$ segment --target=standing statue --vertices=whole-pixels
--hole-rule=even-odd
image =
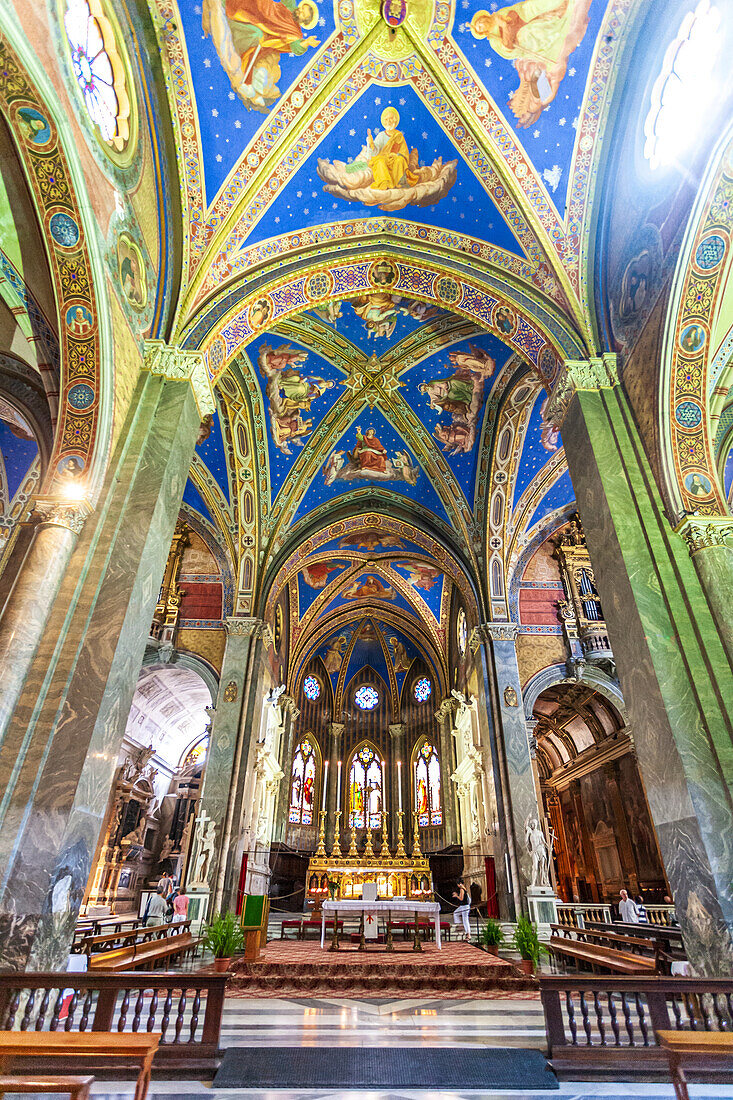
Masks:
[[[530,815],[525,825],[525,835],[526,845],[532,861],[532,867],[531,886],[549,886],[549,859],[550,855],[546,839],[538,820]]]
[[[189,885],[195,888],[203,888],[207,886],[208,878],[214,858],[215,852],[216,827],[214,821],[206,818],[205,813],[197,822],[194,836],[195,850],[194,870]]]

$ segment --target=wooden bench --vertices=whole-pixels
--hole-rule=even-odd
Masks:
[[[49,1077],[25,1076],[21,1077],[3,1076],[0,1080],[0,1098],[4,1097],[6,1092],[19,1093],[68,1093],[72,1100],[88,1100],[90,1093],[90,1088],[95,1079],[93,1076],[57,1076]]]
[[[656,974],[657,968],[655,960],[644,956],[629,953],[595,944],[591,944],[561,936],[552,936],[548,946],[551,953],[556,956],[563,956],[588,965],[592,971],[603,970],[621,974]]]
[[[729,1032],[709,1032],[662,1030],[657,1032],[658,1043],[668,1056],[671,1076],[677,1100],[690,1100],[684,1069],[682,1063],[694,1063],[699,1070],[715,1070],[717,1063],[724,1061],[729,1063],[733,1062],[733,1034]]]
[[[140,1066],[134,1096],[135,1100],[145,1100],[149,1084],[153,1059],[160,1043],[161,1034],[114,1032],[27,1032],[4,1031],[0,1033],[0,1074],[9,1075],[12,1063],[18,1058],[65,1058],[75,1061],[82,1058],[104,1059],[113,1058],[136,1061]]]
[[[89,970],[104,970],[117,972],[137,969],[141,967],[151,966],[160,961],[195,950],[202,941],[202,937],[193,937],[189,932],[182,935],[172,935],[163,939],[142,943],[138,943],[92,956],[89,962]]]

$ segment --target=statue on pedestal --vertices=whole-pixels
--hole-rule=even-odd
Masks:
[[[549,869],[550,851],[544,834],[537,818],[530,816],[525,824],[525,835],[526,845],[532,861],[532,871],[531,884],[534,886],[550,886]]]

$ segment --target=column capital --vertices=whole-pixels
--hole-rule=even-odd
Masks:
[[[31,518],[40,525],[61,527],[70,531],[77,535],[81,533],[84,523],[93,510],[92,505],[86,501],[67,501],[51,498],[38,498],[34,503]]]
[[[226,617],[225,622],[225,627],[228,635],[234,636],[263,637],[268,647],[274,648],[274,640],[270,626],[259,618],[237,617]]]
[[[393,740],[404,736],[406,728],[404,723],[389,724],[389,732],[390,736]]]
[[[476,652],[480,645],[499,641],[515,641],[518,631],[518,624],[511,622],[491,622],[478,625],[472,633],[470,643],[472,652]]]
[[[289,694],[280,694],[278,698],[277,703],[285,714],[289,714],[292,720],[295,721],[300,714],[300,711],[297,707],[294,699]]]
[[[442,721],[448,717],[452,718],[454,700],[450,696],[441,701],[438,708],[435,713],[435,717],[438,721]]]
[[[197,407],[202,418],[212,415],[216,410],[216,403],[206,364],[205,355],[200,351],[182,349],[159,340],[146,340],[144,348],[144,369],[155,375],[163,376],[168,380],[186,380],[190,381]]]
[[[687,516],[674,530],[686,543],[691,556],[703,549],[728,546],[729,540],[733,540],[733,519],[729,516]]]
[[[343,723],[332,722],[329,726],[329,733],[337,742],[342,737],[345,731],[345,724]]]
[[[575,393],[583,391],[588,392],[597,392],[602,389],[615,387],[619,383],[618,364],[616,353],[603,353],[602,356],[584,360],[569,360],[565,361],[552,388],[545,412],[545,420],[561,428],[566,415]]]

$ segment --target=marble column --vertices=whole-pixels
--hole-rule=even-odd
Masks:
[[[733,587],[733,517],[703,517],[689,516],[675,529],[683,539],[689,551],[697,574],[708,601],[710,609],[729,659],[733,666],[733,614],[731,610]]]
[[[31,542],[11,589],[0,619],[0,682],[2,686],[0,697],[0,742],[10,721],[63,577],[91,506],[85,501],[68,501],[47,498],[36,500],[31,517],[35,527]]]
[[[224,873],[226,861],[222,854],[231,833],[232,821],[231,792],[251,730],[248,721],[247,708],[254,658],[255,643],[261,635],[264,624],[259,619],[230,617],[225,622],[227,637],[218,692],[213,714],[206,768],[197,809],[199,819],[205,813],[212,822],[215,833],[215,858],[209,865],[205,884],[210,888],[219,881],[219,872]],[[205,887],[197,884],[196,891],[205,892]],[[193,861],[189,860],[189,880]]]
[[[533,817],[544,827],[544,814],[539,803],[523,705],[516,649],[517,625],[512,623],[486,623],[479,628],[478,634],[489,647],[495,687],[495,722],[500,731],[506,772],[506,785],[505,796],[509,810],[514,861],[518,878],[515,886],[519,891],[519,904],[523,909],[527,889],[531,883],[532,862],[525,840],[525,828]]]
[[[688,955],[696,971],[704,975],[733,974],[733,720],[726,701],[733,698],[733,679],[717,621],[684,542],[670,527],[629,403],[618,377],[615,356],[609,354],[591,361],[566,363],[554,388],[546,414],[560,429],[628,710],[633,723],[636,752]]]
[[[336,821],[335,816],[337,801],[338,769],[338,762],[341,756],[345,724],[333,722],[328,725],[328,742],[324,749],[324,758],[329,760],[329,766],[327,802],[326,841],[326,851],[332,851],[337,844],[338,839],[335,834]],[[345,804],[344,791],[344,763],[342,759],[341,807],[342,815],[339,823],[343,826]]]
[[[201,405],[200,386],[192,386],[191,375],[204,369],[201,357],[169,349],[170,356],[156,351],[156,360],[141,371],[125,423],[110,459],[95,511],[84,526],[60,584],[0,749],[0,969],[58,969],[64,966],[104,820],[122,738],[202,416],[214,406]]]
[[[389,788],[389,802],[386,809],[390,812],[389,827],[392,849],[396,849],[398,841],[398,814],[400,803],[400,785],[398,772],[401,771],[401,788],[402,806],[404,814],[403,823],[405,845],[412,830],[411,774],[409,752],[406,759],[406,726],[402,723],[389,724],[392,764]],[[399,760],[401,764],[401,770],[396,766]]]

